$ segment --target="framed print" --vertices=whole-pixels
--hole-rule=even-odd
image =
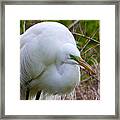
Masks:
[[[2,2],[1,25],[1,49],[2,53],[1,58],[1,98],[1,118],[6,119],[59,119],[57,118],[66,119],[101,119],[119,119],[119,73],[118,69],[119,61],[118,59],[119,55],[119,2],[117,1],[54,1],[20,1],[10,2],[6,1]]]

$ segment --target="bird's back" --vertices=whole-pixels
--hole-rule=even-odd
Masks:
[[[55,40],[57,37],[57,41],[61,41],[63,43],[67,43],[65,42],[70,43],[71,43],[75,45],[74,37],[73,36],[67,28],[68,27],[66,27],[63,25],[59,23],[55,22],[41,22],[43,23],[39,23],[34,25],[27,30],[26,31],[22,36],[21,34],[21,47],[28,42],[29,42],[38,36],[41,35],[45,37],[46,35],[46,37],[48,36],[52,36]]]

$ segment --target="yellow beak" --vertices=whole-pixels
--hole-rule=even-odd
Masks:
[[[73,59],[78,62],[79,65],[82,66],[92,74],[96,74],[96,73],[90,65],[81,58],[81,56],[79,57],[71,55],[70,54],[71,59]]]
[[[90,73],[95,74],[96,74],[92,67],[80,57],[79,60],[77,60],[78,63],[90,72]]]

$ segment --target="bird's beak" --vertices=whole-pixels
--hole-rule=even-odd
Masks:
[[[80,57],[78,61],[77,62],[87,70],[91,73],[94,74],[96,74],[92,67]]]
[[[83,60],[81,56],[79,57],[78,57],[71,55],[72,59],[74,59],[79,65],[83,67],[87,70],[92,74],[96,74],[96,73],[93,69],[88,63]]]

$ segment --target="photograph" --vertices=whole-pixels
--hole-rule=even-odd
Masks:
[[[2,37],[3,63],[2,61],[3,66],[1,86],[2,92],[2,99],[1,103],[2,107],[2,117],[9,119],[92,119],[113,119],[118,117],[119,94],[118,89],[119,91],[118,57],[119,35],[118,21],[119,7],[118,2],[104,2],[100,1],[90,2],[86,1],[74,1],[76,2],[68,1],[64,2],[60,1],[56,2],[40,1],[3,2],[2,7],[2,29],[1,33]]]
[[[20,20],[20,100],[100,100],[100,20]]]

